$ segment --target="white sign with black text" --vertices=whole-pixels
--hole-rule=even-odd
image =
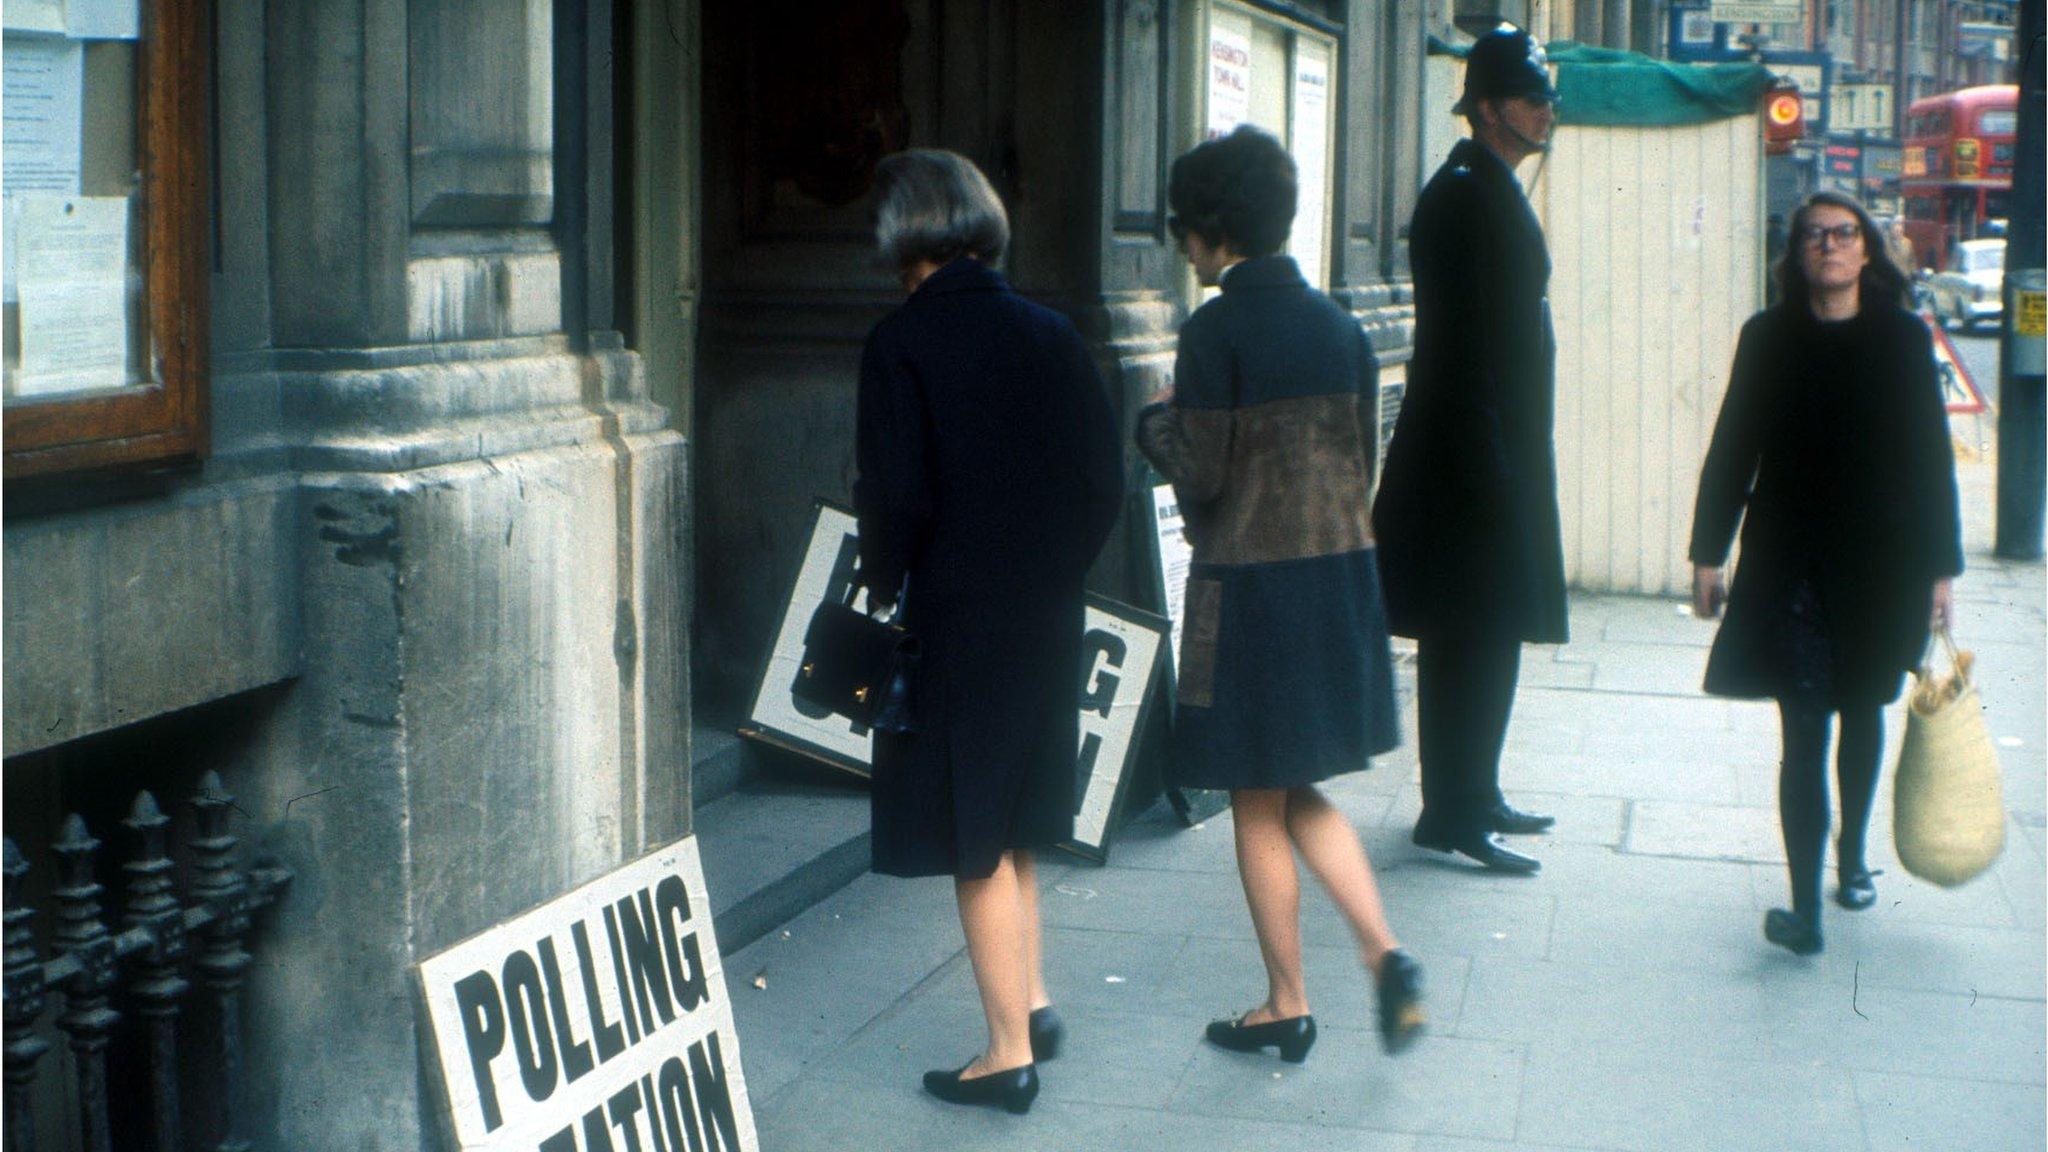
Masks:
[[[421,962],[418,970],[453,1146],[463,1152],[619,1152],[624,1149],[752,1152],[759,1149],[696,842],[691,836]]]
[[[870,760],[870,729],[827,709],[795,698],[791,690],[802,660],[805,635],[812,617],[820,605],[831,600],[864,611],[867,601],[866,591],[856,580],[859,564],[857,522],[850,510],[820,501],[809,542],[743,733],[787,746],[866,777]]]
[[[1169,626],[1164,618],[1091,593],[1085,609],[1079,691],[1080,742],[1077,751],[1077,818],[1074,838],[1063,846],[1092,859],[1104,859],[1127,789]],[[780,628],[742,735],[809,756],[863,777],[871,776],[872,750],[868,728],[794,698],[791,689],[804,649],[804,634],[817,607],[830,600],[864,610],[866,595],[860,584],[857,521],[846,509],[820,500],[809,544],[787,603]]]
[[[1078,806],[1072,840],[1063,846],[1088,858],[1104,861],[1136,763],[1134,753],[1147,716],[1168,624],[1157,616],[1099,596],[1089,596],[1085,619],[1079,724],[1080,742],[1077,775]]]

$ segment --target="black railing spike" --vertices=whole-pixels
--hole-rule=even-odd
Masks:
[[[56,1021],[68,1036],[77,1075],[83,1152],[111,1152],[106,1056],[109,1033],[120,1017],[109,1005],[109,993],[116,979],[117,946],[102,920],[99,898],[105,890],[94,880],[94,862],[100,843],[90,835],[82,818],[75,813],[66,818],[53,850],[59,858],[59,884],[53,892],[57,950],[77,966],[62,985],[67,1005]]]
[[[181,1000],[190,987],[178,972],[185,953],[184,917],[174,893],[174,865],[166,853],[166,831],[170,823],[148,790],[137,795],[129,817],[122,822],[136,837],[136,857],[122,867],[129,877],[124,926],[148,941],[136,960],[136,978],[130,989],[147,1026],[154,1139],[157,1152],[177,1152],[181,1148],[176,1026]]]
[[[242,1065],[240,1010],[241,988],[252,958],[241,946],[250,926],[252,893],[248,878],[237,865],[238,840],[229,829],[229,811],[233,803],[216,772],[209,771],[202,777],[194,804],[198,811],[199,835],[191,844],[194,855],[193,898],[207,905],[213,916],[200,933],[201,941],[195,968],[215,1000],[219,1014],[218,1049],[213,1055],[221,1080],[219,1113],[216,1118],[217,1152],[240,1152],[249,1146],[237,1133]]]
[[[49,1046],[35,1034],[34,1026],[46,1003],[42,965],[37,961],[32,921],[34,912],[22,902],[21,886],[30,868],[11,836],[4,843],[4,936],[4,989],[0,989],[0,998],[4,998],[4,1025],[5,1127],[7,1152],[35,1152],[35,1126],[33,1112],[34,1085],[39,1058]]]

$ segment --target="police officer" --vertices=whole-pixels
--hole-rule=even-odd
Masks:
[[[1418,732],[1424,806],[1412,838],[1420,846],[1464,855],[1491,869],[1525,875],[1539,871],[1539,860],[1507,847],[1495,834],[1542,832],[1555,820],[1511,808],[1499,788],[1498,771],[1524,642],[1563,643],[1568,634],[1552,433],[1555,347],[1545,296],[1550,269],[1544,237],[1514,170],[1522,160],[1547,150],[1557,102],[1542,48],[1522,29],[1504,23],[1479,39],[1469,53],[1462,97],[1453,110],[1469,119],[1473,138],[1459,141],[1420,196],[1409,235],[1417,320],[1406,395],[1391,444],[1373,517],[1392,632],[1418,641]]]

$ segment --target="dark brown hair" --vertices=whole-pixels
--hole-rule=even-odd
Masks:
[[[1786,250],[1774,271],[1784,304],[1806,311],[1810,305],[1810,290],[1801,261],[1804,228],[1814,208],[1832,207],[1848,211],[1856,217],[1867,261],[1860,279],[1860,301],[1865,307],[1877,301],[1910,307],[1910,278],[1892,261],[1885,235],[1865,208],[1851,196],[1831,191],[1818,191],[1804,198],[1789,220]]]

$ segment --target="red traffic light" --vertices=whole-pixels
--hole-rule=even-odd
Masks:
[[[1771,87],[1764,95],[1764,117],[1766,153],[1775,155],[1789,152],[1794,143],[1804,136],[1803,101],[1797,89],[1789,85]]]

